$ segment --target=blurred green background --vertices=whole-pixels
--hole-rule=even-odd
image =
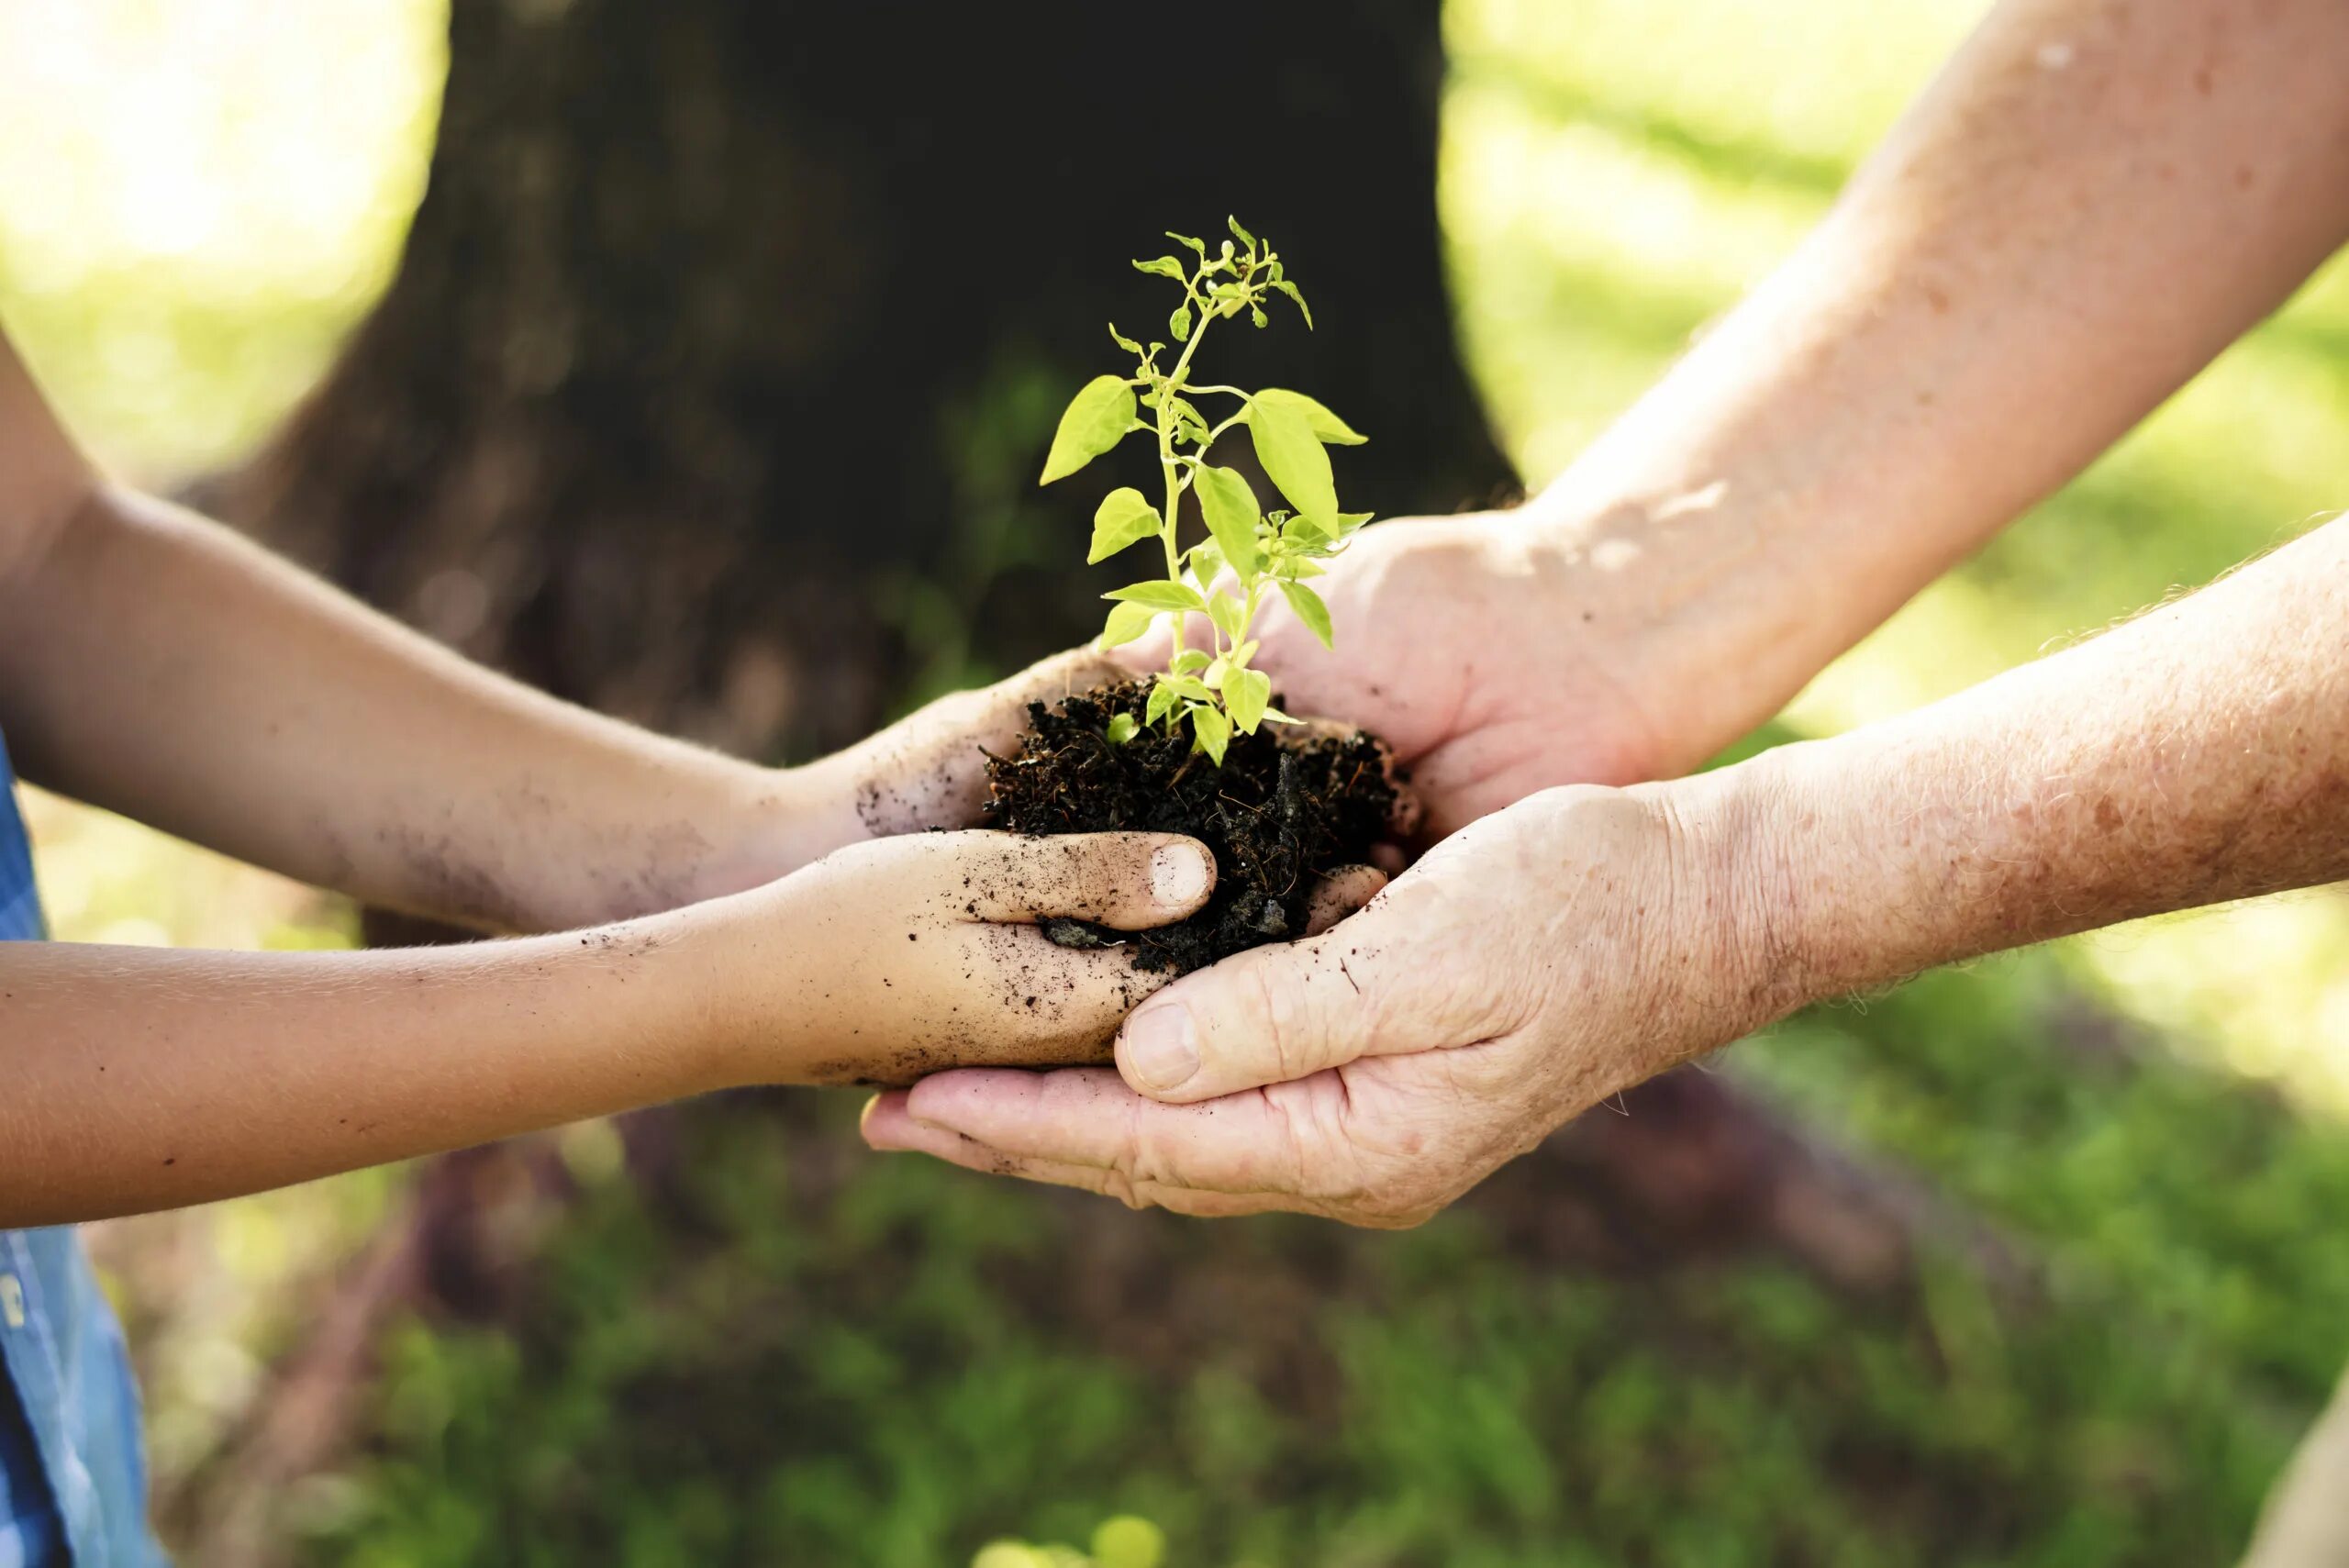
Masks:
[[[1774,1256],[1712,1256],[1604,1273],[1533,1264],[1484,1212],[1340,1251],[1316,1227],[1268,1219],[1177,1242],[1189,1271],[1140,1278],[1121,1265],[1120,1228],[1153,1225],[905,1162],[843,1164],[776,1134],[853,1114],[846,1103],[697,1119],[654,1198],[622,1173],[612,1129],[576,1128],[551,1140],[580,1195],[555,1213],[519,1209],[531,1266],[526,1309],[497,1329],[406,1321],[381,1344],[383,1377],[353,1391],[362,1440],[281,1480],[261,1458],[286,1352],[411,1185],[397,1171],[96,1229],[93,1244],[125,1309],[148,1386],[161,1508],[170,1531],[217,1562],[251,1508],[306,1561],[372,1565],[532,1562],[959,1563],[1002,1534],[1081,1542],[1113,1512],[1157,1520],[1179,1564],[2206,1563],[2239,1551],[2266,1487],[2348,1354],[2349,900],[2336,890],[2158,922],[1929,976],[1885,996],[1817,1010],[1727,1054],[1727,1070],[1861,1158],[1914,1169],[2028,1261],[2041,1285],[2018,1304],[1954,1249],[1916,1303],[1854,1300]],[[0,316],[81,433],[125,473],[162,487],[236,462],[316,379],[388,278],[420,189],[444,66],[445,13],[422,0],[0,3]],[[1463,337],[1499,429],[1532,483],[1554,473],[1819,217],[1845,175],[1984,7],[1971,0],[1452,0],[1441,203]],[[1795,732],[1823,733],[1926,701],[2222,570],[2349,496],[2349,269],[2338,262],[2112,454],[1814,683],[1786,716]],[[61,936],[114,941],[295,947],[352,940],[349,909],[95,812],[34,800],[43,885]],[[1183,1299],[1196,1333],[1120,1334],[1118,1292]]]

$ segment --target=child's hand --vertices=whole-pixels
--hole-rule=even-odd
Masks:
[[[1104,655],[1080,649],[1051,657],[993,685],[946,695],[862,741],[796,771],[818,799],[829,802],[839,823],[839,843],[939,828],[962,828],[976,823],[985,796],[985,753],[1009,754],[1029,725],[1029,704],[1050,703],[1127,678],[1125,672]]]
[[[718,1032],[731,1055],[721,1073],[730,1083],[909,1083],[930,1073],[954,1066],[1065,1064],[1108,1061],[1111,1035],[1129,1010],[1173,977],[1134,971],[1125,946],[1077,950],[1053,944],[1038,921],[1065,916],[1128,931],[1179,920],[1199,908],[1214,887],[1215,867],[1204,847],[1186,837],[1141,832],[1033,838],[968,831],[910,835],[850,847],[768,886],[682,913],[718,927],[695,933],[721,967],[717,995],[730,999]]]

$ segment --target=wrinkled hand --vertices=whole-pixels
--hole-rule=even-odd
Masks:
[[[1425,807],[1425,835],[1431,840],[1543,788],[1572,783],[1631,784],[1701,760],[1710,746],[1662,734],[1632,694],[1645,684],[1634,675],[1653,627],[1620,574],[1598,571],[1562,541],[1557,528],[1528,511],[1385,521],[1365,528],[1312,584],[1330,605],[1337,638],[1331,652],[1277,600],[1259,615],[1257,666],[1271,674],[1291,712],[1330,715],[1376,733],[1393,748]],[[1144,639],[1116,655],[1139,672],[1163,659],[1156,639]]]
[[[1286,1208],[1383,1228],[1419,1223],[1579,1111],[1667,1066],[1737,1038],[1781,1010],[1737,824],[1728,793],[1705,779],[1623,792],[1586,785],[1545,792],[1453,834],[1361,911],[1315,940],[1248,952],[1176,983],[1132,1014],[1116,1042],[1117,1071],[950,1072],[876,1099],[866,1114],[865,1136],[875,1148],[921,1151],[974,1169],[1094,1189],[1129,1202],[1210,1216]]]

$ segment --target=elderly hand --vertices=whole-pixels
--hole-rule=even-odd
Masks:
[[[1629,579],[1594,570],[1561,521],[1531,506],[1521,511],[1385,521],[1362,531],[1313,585],[1329,604],[1337,637],[1332,653],[1277,600],[1262,610],[1253,633],[1263,640],[1255,663],[1272,676],[1291,712],[1331,715],[1379,735],[1410,774],[1431,840],[1547,786],[1574,783],[1631,784],[1703,759],[1720,741],[1664,732],[1635,698],[1660,686],[1646,672],[1646,651],[1660,628],[1646,601],[1631,598]],[[1139,673],[1161,665],[1165,650],[1156,639],[1121,648],[1115,656]]]
[[[1582,785],[1542,793],[1455,833],[1362,910],[1313,940],[1247,952],[1175,984],[1135,1011],[1117,1040],[1118,1071],[952,1072],[878,1098],[866,1115],[865,1136],[875,1148],[921,1151],[978,1170],[1068,1184],[1202,1216],[1287,1208],[1376,1227],[1418,1224],[1579,1111],[1667,1066],[1737,1038],[1790,1005],[1767,963],[1742,803],[1720,775],[1625,791]]]

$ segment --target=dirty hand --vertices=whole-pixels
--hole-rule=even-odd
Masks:
[[[949,1073],[878,1098],[866,1114],[865,1137],[875,1148],[920,1151],[974,1169],[1089,1188],[1142,1205],[1212,1216],[1285,1208],[1390,1228],[1423,1220],[1569,1118],[1619,1090],[1755,1028],[1779,1007],[1753,930],[1733,804],[1702,778],[1628,791],[1581,785],[1544,792],[1454,833],[1359,912],[1314,940],[1247,952],[1185,979],[1137,1010],[1117,1039],[1117,1070]]]
[[[1130,932],[1182,919],[1204,904],[1215,885],[1214,861],[1197,840],[1163,833],[1113,833],[1039,838],[967,831],[902,836],[849,847],[768,886],[682,911],[710,955],[712,1007],[723,1009],[715,1036],[727,1043],[726,1083],[905,1083],[941,1068],[978,1064],[1060,1064],[1106,1060],[1110,1035],[1131,1008],[1167,980],[1134,970],[1125,945],[1074,949],[1054,944],[1039,922],[1058,916]]]

